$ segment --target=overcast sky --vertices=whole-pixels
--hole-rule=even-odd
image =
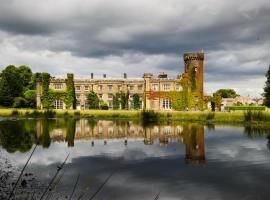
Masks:
[[[97,75],[106,73],[108,77],[121,77],[125,71],[129,77],[141,77],[144,72],[151,72],[156,75],[160,71],[166,71],[172,78],[183,72],[183,62],[182,53],[187,52],[205,50],[205,88],[208,94],[220,88],[233,88],[243,95],[260,96],[265,80],[265,73],[270,63],[269,59],[270,45],[270,0],[264,0],[129,0],[45,0],[41,1],[31,0],[0,0],[0,65],[1,69],[10,64],[31,66],[34,72],[41,71],[46,71],[54,75],[64,75],[70,71],[78,75],[88,75],[92,72]]]

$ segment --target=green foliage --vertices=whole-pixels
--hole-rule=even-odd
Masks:
[[[15,108],[26,108],[27,106],[27,100],[22,97],[15,97],[14,100],[12,107]]]
[[[0,81],[0,103],[5,106],[11,106],[13,103],[14,98],[22,95],[23,87],[22,79],[21,78],[18,68],[12,65],[9,65],[2,71]]]
[[[170,98],[172,102],[172,108],[175,110],[181,111],[190,110],[193,108],[194,108],[194,98],[193,94],[188,92],[188,91],[184,89],[183,91],[178,91],[166,92],[166,96]]]
[[[246,110],[253,111],[251,110],[256,111],[263,111],[267,108],[263,106],[226,106],[224,109],[228,111],[244,111]]]
[[[119,102],[120,94],[119,93],[115,93],[117,94],[113,95],[113,109],[115,110],[119,109],[120,105],[120,100]]]
[[[50,89],[49,91],[50,78],[50,74],[44,72],[44,73],[41,74],[42,84],[42,102],[43,108],[49,109],[53,107],[53,103],[54,99],[53,97],[53,93]]]
[[[66,105],[67,108],[71,108],[75,109],[76,107],[76,103],[75,90],[74,85],[73,74],[69,74],[68,73],[66,82],[67,88],[66,95],[64,99],[64,101]]]
[[[139,109],[140,103],[140,97],[136,92],[133,96],[133,101],[134,109],[137,110]]]
[[[108,107],[107,103],[103,102],[101,102],[100,105],[100,109],[103,110],[108,110],[109,107]]]
[[[266,75],[266,80],[264,90],[263,96],[264,98],[264,105],[270,108],[270,64],[268,70],[268,72],[267,70],[265,77]]]
[[[151,125],[153,123],[158,121],[159,119],[159,114],[156,112],[152,110],[146,111],[147,110],[143,110],[141,113],[141,118],[143,125]]]
[[[221,109],[221,106],[222,98],[220,94],[218,93],[213,93],[213,95],[210,99],[212,108],[212,111],[215,111],[217,108],[220,112]]]
[[[244,119],[246,122],[259,121],[270,121],[270,114],[268,112],[256,111],[249,110],[245,112],[244,113]]]
[[[36,108],[36,91],[34,90],[29,90],[29,89],[24,92],[24,97],[27,102],[27,107],[34,108]]]
[[[128,95],[123,91],[121,91],[120,96],[120,102],[121,108],[122,110],[127,108]]]
[[[91,92],[87,94],[87,100],[89,107],[89,109],[98,109],[99,107],[100,100],[99,99],[97,95],[94,91],[91,91]]]
[[[31,68],[27,66],[20,66],[19,68],[18,66],[18,70],[20,77],[20,78],[22,82],[22,84],[25,89],[25,90],[31,87],[31,83],[33,79],[33,74]]]
[[[215,92],[218,94],[223,98],[234,98],[238,96],[239,96],[239,93],[238,95],[234,89],[220,89]]]

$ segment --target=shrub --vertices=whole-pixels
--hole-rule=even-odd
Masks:
[[[250,110],[259,111],[263,111],[267,108],[264,106],[227,106],[226,105],[225,110],[230,111],[245,111]]]
[[[11,105],[15,108],[23,108],[27,107],[27,103],[26,99],[25,99],[22,97],[16,97],[14,100],[13,105]]]
[[[109,107],[108,107],[107,103],[103,102],[101,102],[100,105],[100,109],[103,110],[108,110]]]

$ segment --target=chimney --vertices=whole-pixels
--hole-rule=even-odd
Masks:
[[[92,72],[91,74],[91,79],[95,78],[94,77],[94,74]]]
[[[124,73],[124,79],[127,79],[127,75],[128,74]]]
[[[106,78],[106,74],[103,74],[103,78]]]
[[[158,78],[167,78],[167,74],[164,72],[160,72],[158,76]]]

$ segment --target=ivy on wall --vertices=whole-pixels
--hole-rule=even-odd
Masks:
[[[49,88],[50,80],[50,74],[43,72],[45,73],[41,73],[41,78],[42,94],[42,99],[41,99],[43,107],[44,108],[48,109],[53,107],[53,102],[54,100],[52,92]]]
[[[68,76],[66,80],[66,90],[53,90],[49,89],[49,86],[51,78],[50,74],[46,73],[41,73],[41,77],[42,95],[42,99],[41,99],[43,107],[44,108],[48,109],[53,108],[54,104],[54,100],[58,99],[63,101],[65,104],[67,108],[75,107],[76,105],[75,91],[73,79],[73,74],[68,74]]]
[[[65,103],[67,108],[74,108],[75,110],[76,106],[76,102],[75,91],[74,85],[73,74],[67,74],[66,85],[67,86],[66,93],[64,100]]]

